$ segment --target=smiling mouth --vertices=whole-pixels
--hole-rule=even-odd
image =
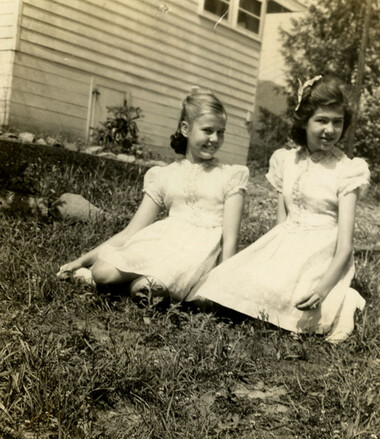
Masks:
[[[210,145],[203,145],[203,149],[208,151],[208,152],[212,151],[216,151],[218,149],[214,146]]]

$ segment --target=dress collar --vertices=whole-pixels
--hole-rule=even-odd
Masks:
[[[339,148],[334,146],[329,150],[325,151],[319,150],[314,152],[310,152],[307,148],[302,148],[298,150],[298,156],[301,160],[302,159],[310,158],[313,162],[318,163],[325,160],[334,159],[340,160],[344,155],[344,152],[340,149]]]
[[[187,166],[201,167],[207,169],[209,168],[218,166],[219,162],[219,160],[215,157],[209,160],[204,160],[197,162],[192,162],[185,157],[178,159],[180,163],[183,163],[189,165]]]

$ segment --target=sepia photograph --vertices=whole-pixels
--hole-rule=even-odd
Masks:
[[[0,0],[0,439],[380,439],[380,0]]]

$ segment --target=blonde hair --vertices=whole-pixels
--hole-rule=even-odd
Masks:
[[[171,137],[171,146],[177,154],[186,155],[187,145],[187,138],[182,135],[181,128],[182,121],[185,121],[189,124],[190,128],[196,119],[204,115],[210,113],[222,116],[226,119],[227,118],[227,114],[223,105],[219,99],[214,94],[207,90],[202,90],[197,87],[193,87],[190,94],[188,94],[182,103],[182,108],[177,130]]]

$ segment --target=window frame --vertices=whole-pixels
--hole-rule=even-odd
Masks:
[[[267,6],[267,0],[258,0],[262,4],[260,13],[259,22],[259,32],[257,33],[251,30],[247,29],[243,27],[238,25],[238,17],[240,6],[240,0],[229,0],[229,7],[228,18],[224,18],[217,24],[219,25],[227,27],[234,31],[256,40],[261,41],[264,27],[264,22]],[[220,18],[215,14],[204,9],[206,0],[200,0],[199,7],[199,15],[200,15],[217,23]],[[244,11],[246,9],[240,8]],[[254,13],[253,16],[257,17]]]

